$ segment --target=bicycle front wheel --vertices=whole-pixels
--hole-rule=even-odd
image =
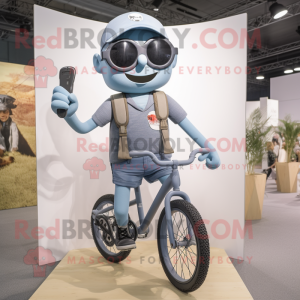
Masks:
[[[209,268],[210,254],[209,242],[205,226],[199,213],[193,205],[183,200],[176,200],[171,201],[172,223],[173,225],[174,237],[178,246],[174,249],[172,248],[169,240],[166,217],[164,208],[161,213],[158,224],[157,237],[158,247],[160,259],[165,273],[172,284],[178,289],[184,292],[191,292],[197,290],[204,282]],[[190,235],[188,230],[189,226],[192,230],[192,234]]]

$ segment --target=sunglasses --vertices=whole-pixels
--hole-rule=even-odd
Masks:
[[[176,54],[178,54],[178,48],[175,48],[167,39],[159,38],[154,39],[150,39],[144,44],[142,46],[131,40],[127,39],[120,40],[110,44],[106,50],[102,52],[102,60],[105,59],[109,65],[109,66],[118,71],[122,72],[126,72],[131,70],[135,68],[137,64],[138,56],[144,54],[147,58],[147,65],[154,69],[162,70],[170,66],[172,63]]]

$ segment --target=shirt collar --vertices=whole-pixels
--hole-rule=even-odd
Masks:
[[[143,109],[140,108],[128,94],[124,94],[126,95],[127,103],[129,104],[136,109],[142,112],[147,110],[150,106],[152,106],[154,102],[153,101],[153,94],[154,93],[150,92],[148,97],[148,101],[146,107]]]

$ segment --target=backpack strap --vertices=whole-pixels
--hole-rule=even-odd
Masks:
[[[128,104],[127,103],[126,96],[122,93],[117,94],[111,95],[111,100],[114,119],[114,120],[116,124],[119,129],[119,139],[118,158],[121,159],[132,159],[129,155],[128,145],[127,134],[127,127],[129,120]]]
[[[169,139],[169,133],[168,122],[167,122],[169,114],[169,110],[167,98],[164,92],[160,91],[153,93],[153,96],[155,108],[155,113],[157,118],[160,122],[160,127],[164,152],[166,154],[174,153],[174,151],[170,144]]]

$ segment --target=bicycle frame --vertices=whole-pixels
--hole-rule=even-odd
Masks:
[[[177,196],[190,203],[191,203],[189,196],[185,193],[180,190],[180,179],[178,169],[178,165],[187,165],[191,163],[195,158],[195,154],[200,152],[203,153],[208,153],[210,149],[202,149],[194,150],[191,154],[189,160],[179,162],[175,160],[166,162],[164,161],[159,162],[159,164],[164,165],[172,165],[172,173],[165,181],[162,185],[155,198],[145,217],[144,218],[144,213],[140,188],[140,187],[135,188],[135,194],[136,198],[130,201],[129,206],[137,205],[137,208],[139,217],[140,225],[138,228],[138,233],[139,237],[145,237],[149,231],[149,226],[153,219],[161,203],[165,198],[165,211],[169,236],[170,243],[172,248],[174,249],[178,246],[174,234],[172,220],[171,204],[170,202],[172,197]],[[94,219],[98,215],[109,211],[115,208],[113,205],[101,210],[93,210],[92,214]],[[152,157],[153,161],[156,162],[157,158],[154,159],[151,152],[145,151],[131,151],[130,154],[133,158],[136,155],[140,155],[144,154]],[[193,229],[191,226],[188,226],[188,231],[191,241],[194,236]],[[188,245],[189,241],[183,241],[185,242],[180,242],[180,246],[184,246]],[[172,189],[173,187],[173,191],[169,191]]]

